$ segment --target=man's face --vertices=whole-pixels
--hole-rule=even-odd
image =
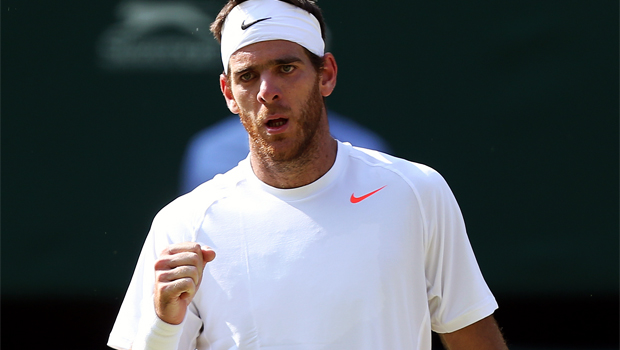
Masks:
[[[300,157],[312,142],[324,116],[323,111],[323,99],[319,87],[320,78],[310,61],[304,49],[300,45],[287,41],[277,40],[252,44],[241,49],[231,56],[229,63],[229,88],[232,96],[226,99],[232,112],[240,114],[241,120],[249,135],[252,150],[260,156],[276,161],[290,161]]]

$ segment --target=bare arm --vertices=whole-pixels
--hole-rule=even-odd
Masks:
[[[440,334],[441,339],[444,346],[447,350],[508,350],[502,335],[496,322],[493,316],[491,315],[466,327],[451,333]]]

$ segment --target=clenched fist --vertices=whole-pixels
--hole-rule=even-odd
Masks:
[[[155,263],[155,278],[154,301],[156,314],[162,320],[170,324],[180,324],[184,318],[188,307],[200,285],[205,264],[215,259],[215,252],[208,247],[202,247],[196,242],[185,242],[167,246],[162,253],[160,257]]]

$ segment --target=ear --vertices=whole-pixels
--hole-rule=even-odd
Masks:
[[[233,94],[231,90],[227,84],[227,77],[225,74],[221,74],[220,77],[220,88],[223,94],[226,101],[226,103],[230,111],[234,114],[239,114],[239,108],[234,98]]]
[[[321,73],[320,91],[322,96],[325,97],[329,96],[333,91],[336,85],[337,75],[337,70],[338,70],[335,58],[332,53],[325,53],[324,58],[324,65],[323,69]]]

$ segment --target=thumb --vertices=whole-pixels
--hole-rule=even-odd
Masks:
[[[212,261],[215,258],[216,254],[214,250],[207,246],[202,246],[201,248],[203,259],[203,263],[205,264]]]

